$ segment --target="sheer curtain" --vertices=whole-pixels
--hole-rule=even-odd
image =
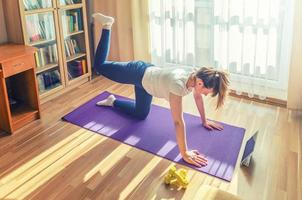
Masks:
[[[257,97],[264,100],[267,96],[286,100],[286,94],[288,78],[288,69],[290,60],[293,16],[293,0],[149,0],[150,29],[151,37],[151,52],[152,62],[158,65],[167,66],[167,65],[210,66],[229,71],[231,78],[231,88],[235,90],[238,95],[245,91],[249,97]]]

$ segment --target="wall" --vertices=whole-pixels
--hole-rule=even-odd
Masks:
[[[288,98],[288,108],[298,110],[302,110],[302,59],[301,55],[302,49],[302,11],[301,13],[302,7],[302,1],[295,1],[296,6],[295,4],[294,26],[293,35],[292,52],[291,63],[289,75]]]
[[[99,12],[103,13],[103,14],[112,16],[116,19],[114,24],[113,24],[111,36],[111,43],[110,54],[108,59],[111,60],[122,61],[126,61],[133,60],[133,43],[131,15],[131,0],[109,0],[111,1],[105,0],[93,0],[90,13]],[[94,28],[94,39],[95,37],[94,46],[96,47],[100,37],[101,33],[101,25],[95,21]]]
[[[3,7],[2,3],[3,4],[2,0],[0,0],[0,44],[3,43],[7,42],[7,38],[6,27],[4,19]]]

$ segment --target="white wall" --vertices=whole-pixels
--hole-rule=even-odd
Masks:
[[[302,7],[302,1],[298,0],[296,0],[295,3],[294,27],[293,33],[292,54],[289,74],[288,95],[288,108],[298,110],[302,110],[302,11],[301,13]]]

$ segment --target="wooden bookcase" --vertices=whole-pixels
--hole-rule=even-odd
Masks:
[[[89,45],[86,6],[85,0],[4,0],[3,5],[8,37],[8,41],[11,42],[36,47],[38,51],[35,53],[36,67],[36,75],[38,84],[40,100],[42,103],[55,97],[90,80],[91,76],[90,50]]]

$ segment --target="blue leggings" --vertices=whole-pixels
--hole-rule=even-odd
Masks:
[[[145,119],[149,113],[152,99],[152,96],[146,92],[142,85],[142,79],[145,71],[147,67],[152,66],[151,64],[140,61],[122,62],[106,61],[109,52],[110,46],[110,37],[111,33],[110,30],[103,29],[101,38],[98,45],[95,57],[94,64],[94,69],[99,73],[107,78],[117,82],[125,84],[131,84],[135,86],[135,101],[125,101],[116,99],[114,103],[113,107],[118,109],[127,114],[139,119]]]

